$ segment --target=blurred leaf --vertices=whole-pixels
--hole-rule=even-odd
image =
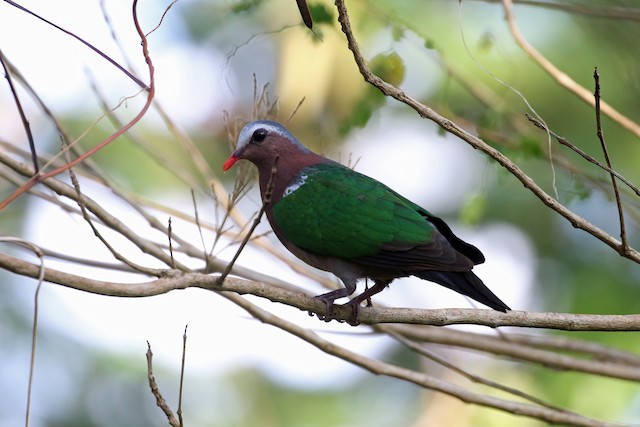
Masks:
[[[494,37],[491,33],[487,32],[485,32],[480,39],[478,45],[479,50],[485,53],[487,53],[492,49],[495,44]]]
[[[576,201],[582,201],[588,199],[592,193],[592,189],[586,186],[582,179],[578,176],[572,175],[571,180],[569,183],[569,188],[563,189],[563,201],[566,203],[570,203]]]
[[[326,5],[318,3],[314,4],[310,4],[308,5],[314,24],[331,24],[335,21],[334,20],[333,9],[328,8]],[[315,31],[315,25],[314,26]]]
[[[398,26],[393,26],[392,29],[392,37],[395,42],[400,41],[404,36],[404,29]]]
[[[521,152],[524,156],[524,158],[544,158],[544,152],[538,140],[525,136],[520,139],[520,146]]]
[[[466,200],[466,201],[460,212],[460,220],[467,225],[473,225],[477,224],[485,217],[487,210],[487,196],[479,194],[474,194]]]
[[[341,125],[340,129],[340,133],[344,135],[349,132],[352,128],[356,127],[361,128],[367,124],[373,113],[374,106],[371,102],[370,103],[371,99],[367,97],[363,97],[354,107],[352,115],[345,120]]]
[[[375,74],[384,80],[395,86],[399,85],[403,82],[405,74],[405,69],[404,64],[400,56],[397,53],[393,52],[389,54],[379,54],[372,59],[370,63],[370,67],[374,74]]]
[[[252,9],[258,6],[262,3],[262,0],[241,0],[237,2],[232,6],[231,7],[231,11],[235,13],[244,12]]]

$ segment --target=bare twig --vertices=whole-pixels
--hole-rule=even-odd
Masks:
[[[181,364],[180,378],[179,389],[179,399],[177,412],[180,427],[184,426],[182,407],[183,397],[184,374],[186,358],[187,338],[187,331],[188,325],[185,325],[183,337],[183,344]]]
[[[169,247],[169,252],[171,260],[171,268],[174,269],[176,268],[173,250],[173,244],[172,246],[173,238],[172,221],[171,217],[168,218],[167,235]]]
[[[529,362],[560,371],[573,371],[629,380],[636,381],[640,372],[640,366],[637,362],[640,355],[628,354],[615,360],[611,359],[592,360],[581,357],[577,358],[566,354],[550,352],[532,345],[528,345],[526,340],[511,339],[512,334],[503,334],[499,337],[485,334],[471,334],[461,331],[448,328],[425,327],[416,327],[408,325],[385,325],[385,328],[392,327],[402,333],[402,335],[415,341],[464,348],[483,352],[516,360]],[[569,348],[556,348],[562,352],[569,350]],[[575,340],[571,342],[563,344],[567,347],[571,346]]]
[[[276,156],[271,170],[271,174],[266,187],[261,208],[258,214],[257,214],[251,227],[245,236],[238,249],[229,263],[219,278],[219,283],[222,284],[232,269],[240,254],[248,242],[251,236],[259,224],[267,206],[271,203],[271,199],[273,190],[274,180],[277,173],[277,164],[279,160],[279,156]]]
[[[595,106],[595,102],[593,96],[587,89],[580,85],[565,73],[558,69],[554,64],[541,54],[538,50],[531,46],[519,30],[516,24],[515,17],[512,10],[512,0],[502,0],[505,13],[505,18],[507,22],[511,33],[515,41],[528,56],[537,63],[552,77],[562,86],[591,106]],[[601,106],[603,113],[636,136],[640,138],[640,125],[616,110],[608,104],[602,101]]]
[[[503,337],[504,341],[521,345],[567,352],[574,352],[588,357],[595,361],[616,363],[635,366],[640,366],[640,355],[609,347],[605,345],[594,342],[561,336],[549,335],[528,335],[511,333]]]
[[[83,217],[90,227],[97,239],[108,249],[115,259],[126,265],[135,271],[149,275],[154,275],[156,271],[131,261],[114,248],[100,232],[94,224],[86,207],[85,200],[82,193],[80,185],[74,170],[71,167],[68,171],[72,183],[77,195],[75,200],[81,211]]]
[[[389,328],[384,329],[395,339],[410,349],[420,354],[438,364],[456,373],[473,382],[485,385],[527,400],[533,403],[559,411],[575,415],[577,414],[548,403],[536,397],[511,387],[487,379],[479,375],[470,372],[459,367],[447,360],[426,349],[424,345],[421,345],[396,332]]]
[[[565,138],[557,134],[535,118],[526,113],[525,115],[528,120],[534,124],[535,126],[548,132],[561,144],[569,148],[576,153],[589,162],[606,171],[617,178],[631,189],[636,195],[640,196],[640,189],[626,178],[609,166],[602,163],[582,150]]]
[[[169,11],[175,4],[179,0],[173,0],[165,9],[158,23],[152,30],[148,31],[145,35],[147,37],[157,30],[162,24],[166,16]]]
[[[139,86],[144,89],[151,89],[148,86],[106,54],[96,47],[82,38],[50,21],[19,4],[11,0],[4,0],[4,1],[17,8],[33,16],[74,38],[95,52],[113,65],[126,75]],[[134,0],[134,10],[135,8],[135,4],[137,0]]]
[[[30,125],[23,108],[16,90],[14,86],[10,71],[5,61],[3,52],[0,49],[0,63],[4,70],[6,79],[8,83],[24,128],[28,139],[33,164],[35,173],[38,174],[40,169],[38,162],[38,157],[33,136]]]
[[[601,99],[600,78],[597,67],[594,70],[595,91],[594,89],[595,108],[597,131],[597,135],[601,145],[607,166],[612,169],[611,163],[604,136],[601,120]],[[619,219],[622,250],[625,251],[628,249],[623,209],[615,175],[611,173],[611,180],[618,211]]]
[[[191,188],[191,195],[194,211],[194,217],[196,226],[198,230],[202,246],[203,253],[206,264],[204,269],[208,270],[209,266],[208,264],[209,259],[202,229],[200,222],[199,214],[195,192]]]
[[[151,346],[149,342],[147,342],[148,348],[146,353],[147,365],[147,373],[149,385],[152,393],[156,399],[156,404],[165,414],[169,423],[173,427],[182,427],[181,423],[174,415],[161,393],[157,384],[153,370],[152,362],[153,354],[151,350]]]
[[[143,252],[151,255],[160,260],[168,266],[170,266],[172,262],[170,257],[154,243],[142,238],[133,230],[125,225],[117,218],[102,207],[98,203],[84,195],[78,195],[76,190],[69,185],[55,179],[48,179],[42,183],[52,190],[61,195],[77,202],[80,198],[87,209],[103,222],[106,226],[116,230],[139,248]],[[0,151],[0,163],[5,164],[16,172],[24,176],[31,176],[33,172],[31,168],[24,164],[14,159]],[[177,268],[185,271],[190,270],[186,267],[177,262]],[[155,270],[152,275],[162,274],[162,270]]]
[[[27,392],[27,399],[25,417],[25,427],[29,427],[30,423],[31,405],[33,386],[33,382],[35,367],[35,361],[38,324],[39,302],[39,295],[45,276],[46,268],[45,270],[44,255],[41,249],[36,245],[28,241],[19,238],[7,237],[0,237],[0,242],[11,243],[28,249],[34,253],[39,258],[40,262],[37,276],[33,276],[38,280],[38,282],[34,296],[34,306],[30,357],[29,374]]]
[[[632,7],[626,7],[609,4],[600,6],[593,4],[582,4],[571,2],[563,2],[539,0],[514,0],[513,3],[523,5],[560,11],[565,13],[572,14],[611,19],[618,21],[621,20],[640,21],[640,9]],[[490,3],[502,3],[503,0],[477,0],[475,1]]]
[[[135,27],[142,41],[142,47],[143,55],[148,66],[150,82],[148,86],[143,85],[144,89],[148,92],[146,103],[135,117],[124,126],[116,132],[93,147],[85,153],[65,165],[47,173],[35,174],[12,194],[0,203],[0,212],[9,204],[36,184],[65,171],[86,159],[108,145],[117,138],[126,132],[132,127],[145,115],[151,104],[155,94],[155,89],[154,68],[149,54],[147,40],[140,26],[137,15],[137,0],[133,0],[133,15]],[[21,6],[7,0],[5,0],[17,7],[28,12],[30,12]]]

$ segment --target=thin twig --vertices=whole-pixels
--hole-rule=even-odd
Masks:
[[[14,86],[12,77],[4,58],[3,50],[0,50],[0,62],[5,72],[5,76],[8,83],[24,128],[28,139],[35,174],[38,174],[40,170],[38,162],[38,158],[34,140],[30,125],[17,92]]]
[[[397,325],[376,325],[376,327],[393,328],[409,339],[422,342],[460,348],[488,353],[500,357],[504,357],[524,363],[529,362],[558,371],[572,371],[633,381],[640,379],[640,365],[631,361],[640,359],[640,355],[627,354],[625,359],[593,359],[585,358],[583,354],[578,357],[563,353],[572,349],[564,347],[555,347],[556,352],[546,350],[516,339],[511,340],[512,334],[503,334],[499,337],[487,334],[472,334],[462,331],[449,328],[427,327],[420,327],[399,324]]]
[[[585,152],[565,138],[557,134],[535,118],[528,114],[525,114],[528,120],[537,127],[549,133],[561,144],[567,147],[589,162],[608,172],[609,174],[613,175],[630,188],[636,195],[640,196],[640,189],[619,173],[608,166],[604,164]]]
[[[153,370],[152,361],[153,353],[152,353],[150,344],[147,340],[148,349],[146,353],[147,365],[147,372],[148,380],[151,391],[153,395],[156,399],[156,403],[161,409],[165,414],[169,423],[173,427],[182,427],[180,422],[176,419],[173,413],[161,393],[157,384]]]
[[[172,243],[173,239],[172,232],[173,234],[172,225],[172,221],[171,217],[168,218],[167,235],[169,247],[169,251],[171,260],[171,268],[174,269],[176,268],[175,263],[174,255],[173,251],[173,247]]]
[[[78,195],[76,189],[71,186],[56,179],[48,179],[42,183],[58,194],[68,198],[76,202],[81,199],[88,210],[101,220],[104,225],[117,231],[129,240],[143,252],[151,255],[160,260],[168,266],[171,266],[171,258],[161,249],[155,243],[141,237],[133,230],[125,225],[120,220],[105,209],[95,201],[85,195]],[[0,150],[0,163],[4,164],[16,172],[24,176],[32,176],[33,169],[21,162],[17,161]],[[190,270],[180,263],[177,263],[177,268],[184,271]],[[163,270],[154,270],[152,275],[162,274]]]
[[[113,134],[100,142],[85,153],[65,165],[47,173],[34,175],[12,194],[0,203],[0,211],[36,184],[61,173],[76,165],[105,147],[127,131],[142,119],[150,107],[155,94],[155,88],[154,67],[148,49],[148,43],[139,23],[137,13],[137,0],[133,0],[133,17],[136,30],[141,39],[143,55],[147,64],[149,72],[149,85],[143,87],[148,93],[145,104],[134,118]],[[29,11],[12,2],[11,3],[18,7],[29,12]]]
[[[514,0],[515,4],[530,6],[559,11],[574,15],[581,15],[600,18],[612,19],[616,21],[625,20],[636,21],[640,21],[640,9],[631,7],[618,6],[611,4],[604,4],[600,6],[587,3],[582,4],[571,2],[564,2],[537,0]],[[503,0],[474,0],[487,3],[502,3]]]
[[[475,383],[482,384],[527,400],[536,404],[569,414],[578,415],[578,414],[548,403],[539,398],[511,387],[487,379],[479,375],[470,372],[459,367],[445,359],[428,350],[423,346],[390,329],[385,329],[392,337],[410,349],[420,354],[438,364],[454,372]]]
[[[287,119],[286,122],[289,122],[295,115],[304,102],[306,98],[307,97],[302,97]]]
[[[525,95],[519,90],[497,76],[478,61],[468,48],[464,34],[462,22],[462,3],[460,0],[459,5],[459,17],[461,38],[466,51],[474,63],[484,72],[494,80],[508,89],[519,97],[535,117],[547,127],[546,123],[531,104]],[[551,134],[547,132],[548,155],[551,172],[551,185],[556,199],[559,200],[559,195],[557,185],[557,179],[554,161],[554,157],[552,147],[552,141]]]
[[[149,275],[154,275],[158,271],[133,262],[128,259],[114,248],[100,232],[94,224],[88,211],[86,206],[85,199],[81,190],[80,184],[74,171],[73,168],[69,168],[68,171],[72,184],[77,194],[75,200],[81,211],[83,217],[90,227],[93,233],[108,250],[113,255],[115,259],[123,263],[138,272]]]
[[[151,30],[144,35],[147,37],[157,30],[162,24],[166,16],[169,11],[175,4],[179,0],[173,0],[165,9],[157,25]]]
[[[34,304],[33,321],[31,339],[31,346],[28,385],[25,418],[25,427],[29,427],[30,423],[31,405],[33,386],[33,381],[35,369],[35,361],[38,324],[39,302],[39,294],[45,279],[45,272],[44,253],[37,245],[23,239],[10,237],[0,237],[0,242],[11,243],[28,249],[36,255],[40,261],[37,276],[34,276],[38,281],[34,297]]]
[[[601,145],[607,166],[612,169],[611,163],[607,148],[601,121],[601,97],[600,78],[597,67],[596,67],[593,74],[595,85],[594,95],[595,101],[595,109],[597,129],[597,135]],[[618,211],[620,228],[621,244],[621,249],[623,252],[628,250],[628,246],[626,234],[624,215],[623,209],[615,175],[611,173],[611,179]]]
[[[197,205],[197,201],[195,195],[194,189],[191,189],[191,196],[193,205],[194,213],[194,218],[196,226],[198,230],[202,246],[203,253],[203,257],[205,260],[206,265],[204,266],[207,271],[209,267],[209,257],[208,255],[201,224],[200,225],[199,213]]]
[[[518,29],[512,9],[512,0],[502,0],[505,17],[510,31],[515,41],[530,58],[537,63],[552,77],[562,86],[567,89],[589,105],[594,106],[595,104],[592,94],[585,88],[579,84],[565,73],[560,70],[529,43]],[[607,116],[638,137],[640,137],[640,125],[616,110],[608,104],[602,101],[602,112]]]
[[[266,187],[261,208],[250,229],[246,234],[238,249],[219,278],[219,282],[221,285],[231,271],[233,266],[255,230],[259,224],[267,206],[271,203],[271,199],[272,195],[275,177],[277,173],[277,164],[279,160],[279,156],[276,156],[271,170],[271,174]]]
[[[17,8],[33,16],[74,38],[95,52],[100,56],[109,62],[130,78],[133,81],[141,88],[147,90],[152,89],[110,57],[94,46],[82,38],[50,21],[19,4],[11,0],[4,0],[4,1]],[[138,0],[134,0],[134,9],[136,8],[135,4]]]
[[[185,327],[183,337],[183,344],[181,364],[180,378],[179,389],[179,397],[177,413],[179,421],[180,427],[184,426],[182,409],[183,395],[184,374],[186,358],[187,338],[187,333],[188,323]]]

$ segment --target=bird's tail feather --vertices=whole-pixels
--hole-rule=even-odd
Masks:
[[[505,312],[511,309],[503,302],[490,290],[486,287],[480,278],[470,271],[462,272],[421,271],[413,274],[417,277],[437,283],[475,300],[495,310]]]

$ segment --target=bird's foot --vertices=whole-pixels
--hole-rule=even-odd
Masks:
[[[358,326],[360,323],[359,316],[361,303],[362,301],[357,298],[355,298],[343,305],[351,307],[351,318],[346,322],[353,326]],[[371,307],[371,301],[367,298],[368,304],[367,302],[367,307]]]
[[[348,321],[349,325],[356,326],[360,324],[360,309],[362,302],[367,301],[367,307],[372,307],[371,296],[375,295],[384,289],[390,282],[390,280],[376,280],[374,286],[370,288],[369,287],[361,294],[357,296],[347,303],[345,305],[351,306],[352,313],[351,317]]]
[[[367,303],[366,307],[372,307],[372,302],[370,296],[366,298]],[[365,281],[365,292],[363,293],[367,293],[369,290],[368,281]]]
[[[321,320],[328,322],[335,320],[340,323],[344,323],[345,321],[352,326],[356,326],[360,324],[359,317],[359,309],[361,301],[352,300],[349,302],[342,305],[351,307],[351,317],[346,320],[341,319],[337,319],[334,314],[334,300],[324,298],[323,299],[321,295],[314,298],[317,299],[325,303],[326,307],[325,313],[324,315],[316,313],[310,311],[308,312],[311,317],[315,315]]]
[[[335,298],[328,298],[324,295],[320,295],[313,298],[324,302],[326,307],[324,315],[310,311],[308,312],[310,316],[316,315],[321,321],[329,322],[333,320],[337,320],[339,322],[344,322],[344,320],[338,319],[335,318],[333,309],[335,304],[334,303]]]
[[[344,320],[336,319],[334,315],[334,301],[340,298],[345,297],[353,293],[353,289],[349,288],[343,288],[339,289],[323,294],[319,295],[313,298],[324,302],[326,307],[325,314],[323,315],[315,313],[319,319],[328,322],[335,319],[339,322],[344,322]],[[308,313],[313,316],[314,313],[310,312]]]

